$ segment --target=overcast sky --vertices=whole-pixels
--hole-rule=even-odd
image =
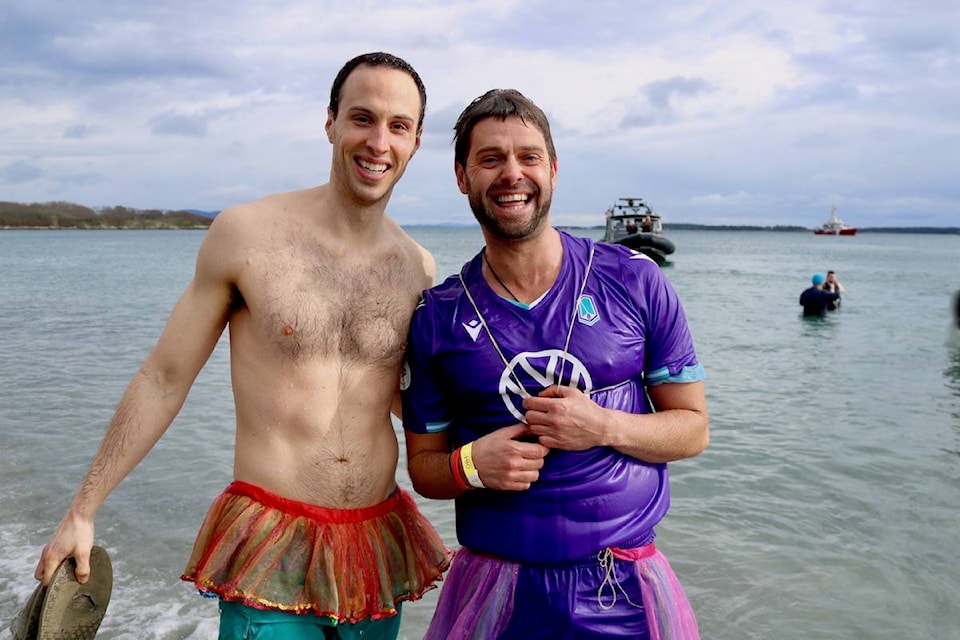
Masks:
[[[551,213],[556,224],[601,224],[604,210],[619,196],[642,196],[670,222],[816,226],[826,219],[833,204],[846,222],[862,226],[960,226],[960,2],[953,0],[652,2],[645,0],[414,1],[74,0],[2,0],[0,7],[0,200],[24,202],[71,201],[90,206],[216,210],[276,192],[327,182],[331,149],[323,131],[330,84],[344,61],[360,53],[382,49],[405,58],[419,71],[429,92],[423,144],[395,192],[388,211],[402,224],[473,221],[452,174],[451,128],[468,101],[493,87],[514,87],[535,100],[550,117],[560,161],[559,182]]]

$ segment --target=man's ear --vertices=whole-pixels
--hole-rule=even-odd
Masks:
[[[329,107],[327,110],[327,114],[328,116],[324,128],[328,138],[328,140],[332,145],[333,141],[333,131],[332,131],[335,119],[332,111]]]
[[[422,127],[417,130],[414,149],[411,157],[413,156],[420,147],[421,143]]]
[[[469,190],[466,179],[464,167],[454,160],[454,168],[458,186],[462,194],[469,195]]]

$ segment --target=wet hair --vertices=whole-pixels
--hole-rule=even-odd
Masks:
[[[556,152],[552,138],[548,119],[544,112],[532,101],[515,89],[493,89],[472,101],[460,115],[454,128],[455,163],[464,167],[469,150],[471,133],[476,124],[485,119],[493,117],[503,121],[512,116],[519,117],[525,125],[532,124],[541,132],[545,140],[550,161],[556,160]]]
[[[418,131],[422,128],[427,100],[425,87],[420,77],[413,67],[403,59],[385,52],[372,52],[357,56],[347,62],[340,70],[335,78],[331,88],[329,108],[334,118],[337,118],[343,86],[351,73],[360,66],[377,67],[384,67],[404,72],[412,78],[419,92],[421,104],[417,127]]]

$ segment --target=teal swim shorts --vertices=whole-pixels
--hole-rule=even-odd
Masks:
[[[401,604],[397,602],[398,615],[378,620],[363,620],[356,623],[339,623],[329,618],[308,614],[297,614],[273,610],[261,610],[238,603],[220,601],[220,640],[360,640],[394,640],[398,637],[401,617]]]

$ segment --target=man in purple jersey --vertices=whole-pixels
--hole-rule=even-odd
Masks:
[[[428,498],[455,498],[457,535],[461,545],[444,586],[426,638],[528,639],[535,638],[698,638],[697,622],[681,587],[665,558],[654,548],[655,527],[669,508],[668,462],[698,455],[710,440],[703,377],[679,299],[658,266],[648,258],[619,245],[600,244],[553,229],[548,213],[559,167],[546,116],[536,105],[515,90],[493,90],[472,101],[455,126],[455,170],[458,182],[482,228],[486,247],[457,274],[425,293],[413,317],[401,385],[409,471],[416,491]]]

